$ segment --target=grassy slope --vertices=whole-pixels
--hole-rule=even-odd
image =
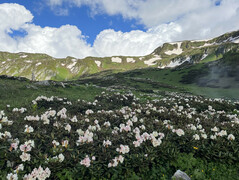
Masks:
[[[157,59],[151,67],[157,67],[159,66],[164,67],[170,64],[170,62],[183,62],[188,59],[192,62],[200,62],[205,55],[209,56],[201,62],[207,62],[217,60],[221,54],[222,55],[230,50],[239,52],[239,48],[238,44],[232,43],[227,39],[238,36],[239,32],[228,33],[224,35],[208,41],[185,41],[181,42],[182,53],[178,55],[174,54],[168,55],[167,52],[178,48],[178,43],[166,43],[159,47],[151,54],[141,57],[134,57],[114,56],[122,59],[121,63],[112,62],[112,57],[89,57],[82,59],[78,59],[71,57],[56,59],[45,54],[17,53],[0,52],[0,75],[21,76],[30,79],[32,78],[32,72],[34,73],[37,80],[55,80],[59,81],[68,80],[74,80],[83,75],[88,75],[105,71],[111,70],[112,73],[150,67],[144,62],[153,58]],[[127,62],[127,58],[133,58],[136,62]],[[95,62],[100,60],[101,64],[99,68]]]
[[[215,79],[211,79],[212,81],[216,79],[216,83],[212,83],[209,81],[211,77],[211,68],[208,68],[209,65],[213,67],[225,68],[220,71],[229,71],[230,69],[224,67],[223,61],[224,62],[230,61],[229,60],[230,55],[226,55],[224,59],[217,61],[214,60],[220,59],[223,56],[221,55],[216,56],[215,54],[206,58],[198,64],[190,65],[184,68],[168,69],[149,68],[130,71],[113,75],[109,75],[104,78],[97,78],[97,76],[90,79],[81,79],[81,82],[90,82],[97,85],[102,86],[108,87],[113,86],[120,86],[126,89],[134,89],[137,91],[145,92],[149,92],[153,90],[166,91],[187,91],[198,95],[202,95],[215,98],[219,97],[226,98],[235,99],[239,99],[238,88],[238,80],[234,79],[238,75],[237,71],[234,72],[233,78],[226,76],[222,79],[220,74],[216,74]],[[203,85],[196,81],[201,78],[209,80]],[[235,71],[238,68],[233,65],[229,65],[229,67],[235,67]],[[182,84],[182,80],[187,81]],[[225,83],[230,81],[229,85]],[[216,61],[216,65],[212,64]]]
[[[166,69],[151,68],[141,69],[114,74],[110,71],[104,71],[98,74],[81,79],[77,81],[68,82],[69,85],[65,88],[59,85],[43,86],[38,86],[28,80],[7,79],[2,77],[0,79],[0,109],[4,108],[8,104],[18,107],[28,103],[33,99],[40,95],[66,97],[73,100],[79,99],[92,100],[100,92],[104,90],[91,85],[85,85],[87,84],[91,84],[104,87],[109,87],[117,89],[120,91],[126,91],[130,90],[139,95],[146,93],[150,93],[155,95],[159,95],[167,91],[185,92],[190,92],[194,94],[207,96],[215,98],[220,97],[234,99],[239,99],[238,89],[235,85],[239,85],[238,81],[232,81],[233,83],[232,87],[224,88],[226,87],[208,87],[208,85],[200,86],[196,83],[193,83],[195,78],[203,76],[207,78],[208,69],[205,67],[212,61],[217,62],[221,62],[217,67],[224,67],[228,66],[237,68],[235,61],[232,57],[237,60],[237,56],[229,55],[225,58],[219,61],[213,61],[220,56],[211,55],[198,64],[192,65],[186,68]],[[61,73],[59,79],[64,76],[61,74],[67,73],[64,69],[60,69]],[[234,76],[238,75],[237,71],[228,70],[235,73]],[[183,79],[190,83],[182,83]],[[229,80],[224,77],[225,81]],[[190,82],[191,78],[193,82]]]
[[[4,109],[5,108],[7,104],[9,104],[14,107],[19,107],[23,106],[27,104],[38,96],[43,95],[48,97],[53,96],[66,97],[72,100],[82,99],[90,101],[94,99],[94,97],[100,93],[104,89],[94,87],[92,86],[81,85],[73,86],[75,85],[66,86],[66,88],[64,88],[58,85],[44,86],[35,85],[35,84],[27,80],[8,79],[1,77],[0,80],[0,100],[1,98],[0,105],[0,109]]]

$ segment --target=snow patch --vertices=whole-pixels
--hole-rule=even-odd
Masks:
[[[238,39],[232,42],[236,43],[239,43],[239,39]]]
[[[135,63],[135,60],[132,58],[128,58],[126,59],[127,63]]]
[[[100,67],[101,63],[101,61],[99,61],[95,60],[96,65],[99,67]]]
[[[76,59],[71,59],[72,62],[76,62],[78,60]]]
[[[140,57],[139,60],[141,60],[145,57]]]
[[[62,66],[65,66],[65,64],[61,63]]]
[[[231,37],[227,40],[234,43],[239,43],[239,36],[238,37],[234,37],[234,38]]]
[[[5,64],[6,62],[7,61],[3,61],[2,64]]]
[[[118,57],[113,57],[111,58],[112,62],[118,63],[122,63],[122,59]]]
[[[215,45],[215,43],[210,43],[212,44],[206,43],[204,45],[197,47],[200,48],[210,46]]]
[[[201,59],[201,60],[205,59],[208,55],[209,54],[204,54]]]
[[[28,63],[32,63],[32,61],[30,60],[25,60],[24,62]]]
[[[172,51],[170,50],[171,51],[166,51],[165,54],[170,55],[174,54],[178,55],[182,53],[183,51],[181,48],[181,46],[182,42],[178,42],[176,43],[169,43],[172,44],[177,44],[177,49],[173,49]]]
[[[40,62],[35,65],[38,66],[42,64],[41,62]]]
[[[186,59],[182,61],[180,60],[171,61],[166,67],[168,67],[172,68],[180,65],[187,61],[190,61],[190,57],[187,57]]]
[[[73,63],[67,66],[67,68],[71,70],[72,72],[74,68],[74,66],[75,66],[77,62],[73,62]]]
[[[159,69],[163,69],[168,66],[163,65],[165,66],[158,66]]]
[[[27,55],[24,55],[20,56],[20,58],[25,58],[29,56]]]
[[[211,39],[198,40],[193,40],[190,42],[198,42],[209,41],[215,38],[209,38]]]
[[[146,61],[144,61],[144,64],[147,64],[149,66],[156,65],[155,61],[160,60],[161,60],[161,57],[160,56],[156,56],[156,57],[150,59]]]

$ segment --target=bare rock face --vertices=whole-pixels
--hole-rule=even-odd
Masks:
[[[60,83],[63,88],[65,88],[65,84],[62,82]]]
[[[42,81],[40,81],[35,83],[35,84],[45,86],[50,86],[50,81],[46,80]]]
[[[185,173],[180,170],[177,170],[173,176],[172,179],[175,180],[191,180],[189,176]]]

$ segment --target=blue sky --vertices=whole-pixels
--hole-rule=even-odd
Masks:
[[[116,31],[128,32],[132,30],[140,30],[145,31],[145,27],[141,24],[137,23],[136,19],[125,19],[120,15],[116,15],[110,16],[106,14],[103,14],[92,16],[90,12],[90,8],[87,6],[83,6],[79,8],[77,7],[71,7],[69,10],[68,15],[58,15],[53,11],[52,11],[50,7],[45,4],[44,1],[34,0],[7,0],[3,2],[10,3],[17,3],[25,7],[30,10],[34,17],[33,21],[35,25],[39,25],[42,27],[48,26],[53,27],[59,27],[68,24],[77,26],[83,33],[86,38],[87,42],[93,45],[95,39],[98,34],[105,29],[113,29]],[[15,31],[11,35],[12,37],[17,36],[25,36],[27,32]]]
[[[71,56],[78,58],[83,58],[89,56],[95,56],[100,57],[117,55],[134,56],[140,56],[149,54],[156,48],[166,42],[212,38],[230,31],[234,31],[239,29],[239,0],[90,0],[3,0],[0,4],[0,51],[40,53],[45,53],[57,58]]]

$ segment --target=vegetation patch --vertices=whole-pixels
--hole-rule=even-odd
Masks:
[[[81,100],[71,101],[66,98],[39,96],[26,106],[17,108],[9,105],[5,111],[0,111],[0,155],[0,169],[2,179],[31,179],[35,178],[42,179],[159,179],[170,179],[177,169],[184,171],[193,179],[208,179],[213,177],[221,179],[234,179],[238,177],[239,137],[238,129],[239,123],[239,102],[232,102],[221,99],[207,99],[200,97],[183,94],[170,93],[156,100],[142,102],[132,94],[118,93],[108,94],[104,93],[95,97],[94,101],[89,102]]]

